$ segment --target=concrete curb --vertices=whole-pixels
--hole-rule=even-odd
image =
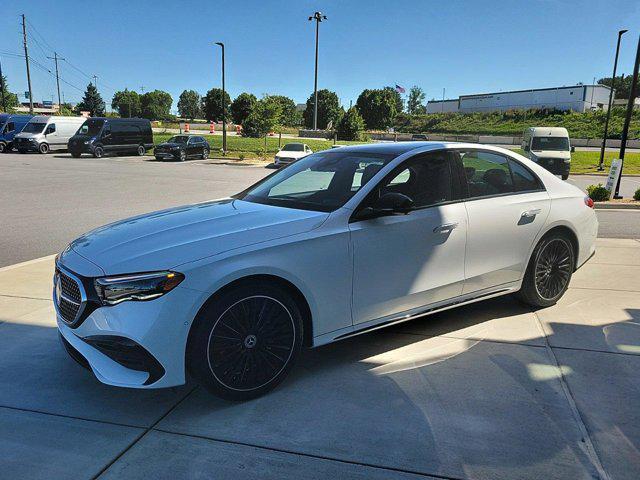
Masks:
[[[583,175],[590,176],[601,176],[606,178],[608,175],[608,173],[597,173],[583,172],[575,173],[571,172],[569,176],[585,176]],[[624,174],[621,176],[626,177],[640,177],[640,174]]]
[[[634,203],[617,203],[599,202],[595,202],[594,206],[596,210],[597,209],[601,209],[605,210],[609,209],[626,210],[640,210],[640,202]]]

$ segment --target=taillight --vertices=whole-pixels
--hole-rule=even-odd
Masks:
[[[584,198],[584,202],[586,206],[590,208],[594,208],[594,201],[589,196],[585,196]]]

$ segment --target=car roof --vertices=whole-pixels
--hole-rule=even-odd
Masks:
[[[426,147],[432,147],[428,149],[446,148],[447,144],[442,142],[428,141],[420,141],[418,142],[413,141],[409,142],[385,142],[365,144],[355,145],[348,145],[340,147],[340,152],[356,152],[365,153],[388,154],[397,156],[414,150],[422,149]]]

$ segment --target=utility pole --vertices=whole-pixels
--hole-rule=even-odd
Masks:
[[[619,153],[619,157],[621,161],[620,170],[620,174],[615,189],[614,198],[622,198],[619,194],[619,190],[622,177],[622,173],[624,165],[624,159],[629,128],[632,116],[636,95],[637,97],[638,91],[637,87],[640,64],[640,36],[639,36],[632,79],[631,88],[627,105],[626,115],[621,137],[621,144]]]
[[[25,54],[26,68],[28,84],[29,93],[29,97],[30,113],[33,114],[33,97],[31,84],[30,73],[29,59],[27,42],[26,23],[25,15],[23,14],[21,15],[22,19],[23,41],[24,50]]]
[[[445,98],[446,88],[443,88],[443,92],[441,108],[441,113],[444,113],[444,108]]]
[[[604,169],[603,164],[607,137],[608,135],[608,129],[609,121],[611,113],[614,90],[617,66],[620,46],[621,40],[622,35],[629,30],[623,29],[618,32],[617,44],[614,62],[612,81],[611,83],[609,99],[602,144],[601,149],[599,163],[597,170],[602,172]]]
[[[141,87],[140,85],[141,93],[144,93],[145,86],[143,84]]]
[[[221,47],[222,63],[222,117],[223,139],[223,144],[222,153],[224,157],[227,151],[226,144],[226,114],[225,116],[226,107],[225,96],[226,98],[225,83],[225,48],[224,43],[220,42],[215,43]]]
[[[0,87],[2,99],[2,104],[3,112],[7,112],[6,102],[5,95],[5,90],[4,79],[2,75],[2,68],[1,59],[0,62]]]
[[[92,77],[94,81],[94,86],[96,89],[97,91],[97,79],[98,77],[94,74]]]
[[[61,108],[61,98],[60,89],[59,76],[58,63],[58,59],[62,60],[66,60],[65,59],[57,56],[57,52],[54,52],[54,57],[46,57],[49,59],[53,59],[55,62],[56,78],[57,86],[58,102],[59,108],[58,112],[60,112]]]
[[[311,16],[307,19],[310,21],[316,20],[315,52],[315,65],[314,88],[314,109],[313,126],[313,130],[317,130],[318,97],[317,87],[318,81],[318,60],[319,38],[319,23],[328,18],[320,12],[316,11],[313,16]]]

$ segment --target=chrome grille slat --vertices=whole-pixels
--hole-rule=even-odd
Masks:
[[[80,316],[86,302],[86,297],[84,294],[84,290],[80,281],[70,274],[57,267],[55,273],[56,276],[54,280],[58,285],[54,285],[54,302],[57,311],[61,318],[67,323],[72,324],[76,322]],[[60,291],[56,292],[59,286]]]

